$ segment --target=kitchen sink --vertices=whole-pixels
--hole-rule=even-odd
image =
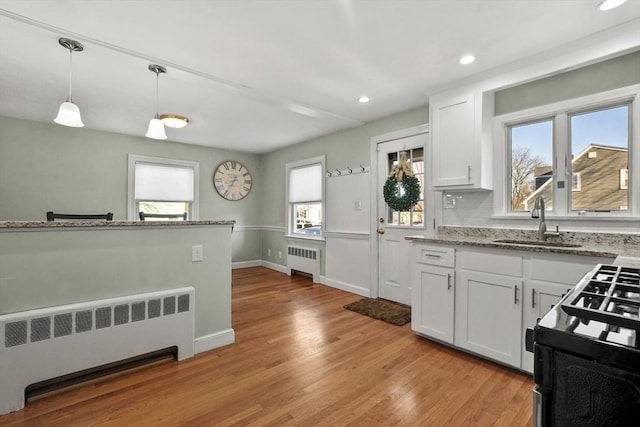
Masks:
[[[495,240],[494,243],[501,243],[518,245],[539,246],[549,247],[568,248],[576,248],[581,247],[581,245],[558,242],[535,241],[523,240],[510,240],[506,239],[504,240]]]

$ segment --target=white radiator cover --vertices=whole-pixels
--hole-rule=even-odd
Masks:
[[[313,277],[313,282],[317,284],[320,274],[320,255],[319,250],[315,249],[305,248],[293,246],[288,246],[287,267],[289,276],[293,270],[311,274]]]
[[[34,310],[8,314],[0,316],[0,409],[0,415],[24,408],[25,388],[31,384],[107,364],[174,346],[178,347],[178,360],[192,357],[194,352],[195,290],[192,286],[175,289]]]

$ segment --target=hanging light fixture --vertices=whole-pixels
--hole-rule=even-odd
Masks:
[[[190,123],[190,120],[186,117],[180,115],[174,114],[162,114],[159,119],[163,122],[165,126],[172,128],[182,128],[186,126]]]
[[[69,92],[68,99],[60,105],[58,114],[54,120],[54,122],[64,126],[75,127],[84,127],[78,106],[72,102],[72,56],[73,52],[80,52],[84,50],[83,45],[77,41],[66,38],[59,38],[59,44],[69,50],[70,57],[69,78]]]
[[[156,113],[154,117],[150,120],[148,130],[145,136],[149,138],[161,140],[168,139],[165,132],[164,123],[160,119],[160,117],[158,113],[159,109],[159,101],[158,88],[159,74],[163,73],[162,74],[166,73],[166,68],[159,65],[153,64],[148,65],[148,69],[156,74]]]

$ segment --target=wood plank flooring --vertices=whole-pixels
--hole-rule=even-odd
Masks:
[[[34,399],[24,410],[0,417],[0,426],[274,426],[286,425],[307,426],[454,426],[531,425],[531,376],[477,358],[416,336],[407,325],[399,327],[342,309],[345,304],[358,300],[359,296],[317,284],[304,277],[290,277],[265,268],[255,267],[233,271],[233,325],[236,335],[236,344],[200,354],[183,362],[168,360],[96,380]]]

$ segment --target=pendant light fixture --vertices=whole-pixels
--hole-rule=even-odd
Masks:
[[[174,128],[182,128],[186,126],[190,123],[190,120],[186,117],[180,115],[174,114],[160,114],[160,119],[167,127]]]
[[[66,38],[59,38],[59,44],[69,50],[70,57],[69,76],[69,92],[68,99],[60,105],[59,111],[57,116],[54,120],[55,123],[66,126],[73,127],[84,127],[78,106],[72,102],[72,56],[73,52],[80,52],[84,50],[83,45],[77,41]]]
[[[148,69],[156,74],[156,113],[154,117],[150,120],[148,130],[145,136],[152,139],[164,140],[168,139],[165,132],[164,123],[160,119],[160,117],[158,113],[159,109],[159,99],[158,88],[159,74],[163,74],[166,73],[166,68],[162,66],[154,64],[149,64]]]

